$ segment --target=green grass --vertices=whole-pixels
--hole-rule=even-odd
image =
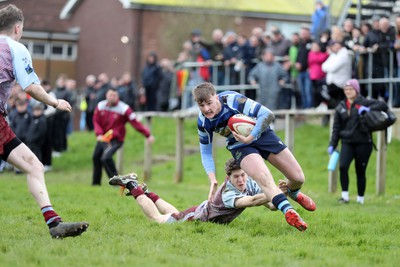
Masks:
[[[80,237],[61,240],[51,240],[39,209],[27,189],[25,176],[7,172],[0,175],[0,226],[0,266],[202,266],[396,266],[400,255],[399,228],[400,185],[398,162],[400,143],[397,139],[388,146],[386,194],[378,197],[375,192],[375,169],[376,151],[372,156],[368,167],[366,201],[364,206],[355,204],[356,190],[356,181],[354,169],[350,173],[350,187],[351,203],[340,207],[336,202],[341,192],[328,193],[327,167],[328,157],[326,151],[329,133],[328,129],[314,125],[305,125],[296,129],[295,144],[295,155],[303,168],[307,179],[303,191],[313,197],[319,207],[314,213],[308,212],[294,205],[310,227],[304,234],[288,225],[280,212],[271,212],[262,207],[250,208],[228,226],[197,222],[168,225],[160,225],[147,221],[132,197],[119,197],[118,190],[107,185],[105,174],[102,187],[91,187],[91,157],[95,140],[93,133],[75,133],[69,137],[70,150],[61,157],[54,160],[54,171],[46,175],[47,186],[55,209],[66,221],[85,220],[90,223],[89,230]],[[180,209],[184,209],[201,202],[208,194],[208,180],[202,168],[199,153],[185,156],[183,183],[174,184],[175,163],[170,161],[153,164],[152,177],[148,182],[149,188]],[[152,128],[156,139],[152,150],[156,158],[162,154],[175,155],[175,124],[172,119],[154,119]],[[124,172],[135,171],[142,175],[143,149],[144,138],[129,127],[124,150]],[[185,143],[192,147],[197,147],[197,132],[194,120],[186,123],[185,132]],[[217,149],[219,182],[222,182],[223,164],[230,155],[223,146]],[[271,168],[276,180],[284,177]]]

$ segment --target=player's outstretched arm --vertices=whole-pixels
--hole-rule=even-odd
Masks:
[[[70,104],[66,101],[62,99],[57,99],[53,97],[46,92],[41,85],[36,84],[32,84],[25,88],[25,91],[31,95],[34,98],[39,101],[52,106],[57,109],[65,111],[71,112],[72,108]]]
[[[218,180],[217,182],[215,173],[210,172],[208,175],[210,183],[210,188],[208,197],[208,201],[211,202],[213,201],[215,193],[216,193],[218,186]]]
[[[256,206],[264,205],[268,203],[269,202],[265,194],[264,193],[260,193],[253,196],[246,196],[239,198],[235,200],[235,207],[238,208],[244,208]]]

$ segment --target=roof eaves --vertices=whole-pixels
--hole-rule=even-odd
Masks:
[[[60,13],[59,18],[62,20],[68,19],[71,15],[71,14],[78,5],[80,4],[81,0],[68,0],[68,1],[64,6]]]
[[[143,4],[139,4],[130,2],[129,6],[123,8],[130,9],[142,10],[155,11],[163,11],[181,13],[204,14],[224,15],[235,16],[242,16],[252,18],[277,19],[275,20],[287,20],[309,22],[310,20],[310,16],[289,14],[282,14],[262,12],[242,11],[237,10],[217,9],[209,9],[196,7],[196,8],[191,7],[179,6],[155,5]]]

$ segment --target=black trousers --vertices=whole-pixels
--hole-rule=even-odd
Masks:
[[[54,118],[53,127],[53,150],[59,152],[63,152],[67,150],[67,129],[69,122],[70,118],[70,114],[67,112],[61,112],[57,113],[57,111]]]
[[[348,173],[350,165],[353,159],[355,159],[355,167],[357,178],[357,188],[358,196],[364,196],[365,191],[366,187],[366,170],[370,156],[372,152],[372,143],[359,143],[361,144],[342,143],[340,155],[340,179],[342,191],[348,191],[349,185],[349,175]]]
[[[54,116],[51,116],[46,118],[47,126],[47,130],[45,138],[45,141],[42,147],[42,161],[43,165],[51,166],[52,164],[52,160],[53,140],[53,126]]]
[[[114,153],[122,146],[123,142],[115,140],[111,140],[110,143],[101,142],[97,142],[92,158],[93,162],[93,176],[92,185],[101,185],[102,170],[103,166],[109,178],[113,177],[113,176],[118,174],[113,158]]]

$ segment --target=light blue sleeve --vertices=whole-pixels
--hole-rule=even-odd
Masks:
[[[29,52],[26,47],[22,44],[14,41],[10,41],[10,45],[12,53],[13,60],[14,74],[16,78],[17,83],[25,90],[29,85],[34,84],[40,84],[40,81],[33,68],[31,56]]]
[[[228,190],[224,192],[223,191],[222,198],[223,202],[225,207],[228,208],[235,208],[235,200],[239,198],[242,198],[244,195],[234,191],[235,190]]]
[[[225,190],[222,192],[221,197],[225,207],[228,208],[236,208],[235,205],[235,200],[243,197],[247,195],[246,194],[241,192],[237,189],[228,181],[226,185]]]
[[[256,137],[260,134],[265,131],[274,119],[275,117],[271,110],[263,106],[261,106],[257,116],[257,120],[256,124],[251,133],[252,136]]]
[[[262,190],[258,185],[252,178],[248,177],[247,181],[246,182],[246,193],[241,192],[235,188],[229,183],[228,182],[225,190],[222,194],[222,199],[225,207],[230,208],[236,208],[235,205],[235,200],[241,198],[245,196],[253,196],[264,192]]]
[[[212,154],[212,143],[206,144],[201,144],[200,142],[200,148],[202,163],[205,170],[207,174],[212,173],[210,172],[215,173],[215,165]]]

